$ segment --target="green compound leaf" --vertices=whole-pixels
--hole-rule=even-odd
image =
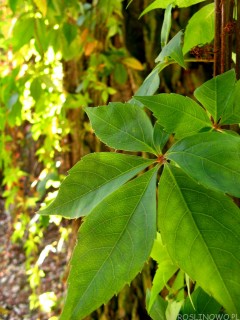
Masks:
[[[126,104],[120,103],[111,103],[107,106],[103,106],[95,108],[85,108],[86,112],[89,118],[94,131],[99,139],[110,147],[117,149],[128,151],[142,151],[156,153],[153,147],[153,143],[152,139],[153,135],[153,127],[146,113],[140,107],[127,103]]]
[[[68,282],[69,284],[68,293],[64,309],[60,319],[63,320],[78,320],[83,318],[104,303],[108,302],[111,297],[122,289],[125,284],[130,282],[141,270],[145,262],[149,257],[156,233],[156,182],[157,166],[139,177],[126,184],[103,200],[92,212],[81,227],[78,237],[78,242],[71,261],[71,269]]]
[[[176,133],[176,138],[181,138],[198,132],[202,129],[206,127],[211,127],[211,122],[203,108],[190,98],[186,97],[176,94],[160,94],[155,96],[147,97],[133,97],[142,103],[149,109],[153,112],[154,116],[158,119],[159,124],[164,127],[165,131],[168,133]]]
[[[188,23],[184,36],[183,54],[186,54],[192,48],[198,45],[203,45],[212,41],[214,37],[214,3],[212,3],[205,6],[195,13],[191,18]]]
[[[231,135],[226,133],[212,132],[207,132],[184,138],[171,147],[168,151],[166,157],[170,160],[172,160],[180,166],[184,171],[198,182],[204,185],[205,187],[210,188],[239,197],[240,197],[240,147],[240,136]]]
[[[159,217],[158,215],[159,227],[163,240],[173,261],[204,289],[209,295],[214,297],[230,314],[240,314],[239,294],[240,282],[240,252],[239,248],[240,230],[240,210],[229,197],[221,193],[206,189],[193,180],[180,169],[170,165],[166,165],[159,184]]]
[[[184,32],[180,31],[168,42],[168,44],[164,46],[158,57],[156,58],[155,62],[163,62],[167,59],[170,58],[174,60],[181,66],[184,68],[185,68],[185,66],[182,49],[182,41],[183,33]]]
[[[106,153],[102,152],[87,155],[72,168],[60,187],[59,192],[56,198],[47,208],[40,211],[41,214],[53,215],[61,215],[67,218],[75,218],[89,214],[94,207],[106,197],[117,189],[126,182],[148,166],[153,163],[153,160],[148,160],[141,157],[115,153]]]
[[[234,70],[230,70],[225,73],[215,77],[201,85],[200,87],[195,90],[194,94],[195,96],[209,112],[212,116],[216,124],[221,118],[220,124],[225,118],[229,116],[229,108],[232,114],[232,107],[233,99],[232,99],[235,88],[236,78]]]

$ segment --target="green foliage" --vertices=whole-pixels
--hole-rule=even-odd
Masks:
[[[192,48],[199,45],[201,46],[207,43],[211,43],[214,37],[214,2],[203,7],[193,15],[189,21],[185,31],[183,50],[184,54],[188,52]]]
[[[236,81],[235,71],[231,70],[202,84],[193,94],[198,101],[176,94],[160,94],[152,96],[159,88],[160,82],[159,72],[173,63],[185,68],[189,59],[183,57],[194,46],[209,43],[213,40],[213,3],[206,5],[191,17],[185,31],[181,31],[171,36],[172,8],[191,6],[204,0],[183,0],[175,1],[155,0],[143,12],[141,16],[155,9],[166,8],[161,35],[161,49],[155,61],[156,65],[145,80],[129,103],[112,102],[106,105],[116,90],[110,85],[110,79],[123,86],[129,79],[129,69],[143,71],[145,65],[129,55],[125,48],[121,47],[122,25],[121,0],[101,0],[94,4],[75,1],[29,1],[8,0],[9,6],[14,13],[18,12],[17,19],[8,12],[4,15],[8,23],[1,33],[0,44],[6,58],[1,60],[9,67],[3,70],[0,89],[0,128],[2,132],[0,137],[1,165],[6,208],[18,201],[15,211],[16,219],[14,227],[13,241],[23,241],[27,260],[26,267],[32,292],[30,299],[30,308],[42,306],[46,297],[53,300],[50,309],[55,305],[55,295],[51,292],[38,295],[38,287],[44,274],[40,266],[52,246],[43,249],[38,260],[34,259],[39,250],[45,228],[54,220],[54,214],[73,219],[87,215],[78,233],[78,241],[72,257],[68,293],[61,319],[81,319],[107,301],[125,285],[130,283],[151,256],[156,262],[157,269],[151,290],[147,294],[146,304],[148,312],[153,319],[176,319],[178,315],[193,314],[217,314],[221,311],[240,316],[239,297],[240,275],[240,257],[239,252],[240,222],[239,209],[235,203],[239,201],[239,154],[240,140],[237,132],[233,133],[228,125],[237,125],[240,121],[239,91],[240,81]],[[55,200],[39,212],[43,215],[52,215],[50,220],[38,215],[31,217],[31,212],[47,194],[50,187],[54,192],[62,179],[59,173],[59,156],[69,153],[69,145],[64,143],[68,136],[81,138],[91,133],[84,112],[88,115],[92,128],[99,139],[117,152],[96,152],[83,157],[69,172],[62,184]],[[29,154],[22,156],[22,150],[27,150],[33,142],[34,146],[33,159],[37,159],[40,170],[34,175],[27,171],[25,161]],[[75,123],[69,115],[76,109],[83,127],[75,129]],[[32,187],[27,196],[21,190],[28,178]],[[25,131],[29,141],[23,142],[21,131]],[[84,154],[92,150],[81,142]],[[137,155],[118,153],[118,149]],[[120,38],[115,47],[113,36]],[[15,133],[14,128],[18,128],[17,143]]]
[[[185,272],[214,299],[204,295],[199,297],[203,306],[207,298],[211,312],[217,312],[218,303],[224,307],[227,313],[240,314],[238,301],[239,295],[240,275],[239,271],[240,259],[238,248],[240,233],[240,211],[228,194],[239,197],[239,159],[240,137],[221,130],[220,124],[216,129],[211,115],[191,99],[175,94],[161,94],[151,97],[134,97],[153,112],[157,119],[153,130],[142,108],[131,104],[111,103],[107,106],[87,109],[93,128],[101,140],[116,148],[135,151],[142,150],[152,152],[152,146],[156,148],[157,157],[148,164],[145,158],[140,166],[132,165],[131,175],[126,175],[120,183],[118,175],[114,182],[114,189],[110,188],[108,183],[112,178],[111,170],[105,170],[94,183],[105,180],[104,186],[97,183],[102,199],[98,196],[90,206],[89,214],[79,232],[79,240],[71,262],[72,267],[69,279],[69,291],[61,319],[80,319],[105,302],[125,284],[130,282],[143,265],[150,253],[155,235],[155,222],[154,218],[156,173],[161,165],[165,166],[159,180],[158,197],[158,227],[164,243],[158,238],[155,243],[151,256],[158,262],[158,268],[154,278],[152,290],[148,293],[147,302],[148,313],[154,317],[175,319],[182,305]],[[81,179],[90,183],[88,190],[94,189],[91,176],[93,168],[71,178],[71,174],[67,177],[55,202],[65,201],[64,210],[69,213],[69,217],[74,218],[80,207],[86,205],[85,200],[81,201],[81,192],[85,192],[85,182],[81,191],[73,193],[67,182],[71,180],[80,185]],[[225,77],[234,76],[233,88],[236,82],[234,72],[230,71],[203,84],[196,92],[201,101],[208,101],[201,89],[217,82],[213,90],[223,104],[227,105],[230,95],[234,94],[234,89],[228,94],[229,84],[224,90]],[[166,310],[166,302],[158,294],[178,269],[181,269],[169,291],[169,303]],[[105,155],[100,158],[95,170],[97,175],[105,165]],[[125,182],[151,163],[149,170],[129,182]],[[69,202],[78,192],[80,205],[74,206]],[[113,168],[119,170],[120,175],[127,170],[111,161]],[[170,136],[172,142],[166,153],[161,153]],[[146,142],[149,149],[139,148],[139,141]],[[228,109],[220,109],[218,115],[226,114]],[[216,99],[215,107],[210,111],[215,112],[220,102]],[[77,166],[82,167],[87,160],[81,161]],[[152,230],[150,235],[146,237],[147,230]],[[143,221],[144,212],[148,218]],[[200,132],[207,127],[208,132]],[[130,217],[135,217],[132,225]],[[107,122],[109,130],[105,131]],[[185,281],[189,291],[190,285]],[[172,133],[177,133],[173,139]],[[135,156],[133,160],[139,162]]]
[[[150,253],[155,235],[156,231],[156,199],[155,195],[156,175],[157,170],[155,168],[151,170],[121,187],[103,200],[91,213],[81,228],[78,237],[78,243],[74,251],[71,263],[72,267],[69,279],[69,291],[61,319],[80,319],[87,315],[98,307],[103,303],[105,303],[127,283],[131,281],[142,268]]]

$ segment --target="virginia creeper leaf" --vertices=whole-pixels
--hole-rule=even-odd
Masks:
[[[50,214],[61,215],[68,218],[75,218],[89,214],[93,208],[107,196],[119,187],[153,162],[153,160],[149,160],[139,157],[116,153],[94,153],[87,155],[72,168],[60,187],[59,192],[56,198],[47,208],[40,211],[43,214]]]
[[[236,82],[235,89],[232,96],[232,100],[231,103],[228,104],[222,117],[221,122],[222,125],[227,124],[236,124],[240,123],[240,80]]]
[[[178,64],[184,68],[185,68],[184,60],[183,56],[182,47],[182,41],[183,33],[184,32],[180,31],[167,43],[169,44],[165,45],[159,55],[155,60],[155,62],[164,62],[166,59],[171,58],[177,62]]]
[[[125,284],[130,282],[141,270],[150,253],[156,233],[156,198],[155,194],[156,186],[156,178],[157,168],[154,168],[126,184],[103,200],[92,212],[81,227],[78,237],[78,242],[75,248],[71,262],[71,269],[68,281],[69,285],[67,298],[63,312],[61,316],[61,320],[77,320],[82,319],[102,304],[107,302],[113,295],[120,291]]]
[[[146,113],[139,107],[128,103],[124,104],[115,102],[117,103],[111,103],[107,106],[103,106],[95,108],[87,108],[85,109],[89,117],[92,126],[99,139],[110,147],[127,151],[143,151],[155,153],[152,145],[153,129],[151,122]]]
[[[199,314],[205,315],[208,316],[214,314],[218,314],[221,308],[221,306],[214,298],[210,296],[200,287],[198,287],[191,295],[192,302],[188,297],[185,301],[183,306],[180,312],[181,315],[194,315],[199,316]]]
[[[229,197],[219,192],[207,189],[197,183],[187,175],[179,168],[170,165],[166,165],[160,180],[159,187],[159,211],[158,221],[163,241],[167,247],[169,253],[174,262],[204,289],[209,295],[214,297],[229,313],[240,314],[239,294],[240,284],[240,252],[239,248],[240,228],[240,210]]]
[[[183,54],[185,54],[192,48],[198,45],[203,45],[212,41],[214,37],[214,3],[210,3],[199,10],[192,16],[188,23],[184,36]]]
[[[150,311],[157,297],[168,281],[171,277],[178,269],[179,268],[175,265],[174,265],[168,253],[166,248],[162,243],[161,237],[159,233],[156,240],[155,238],[153,248],[151,253],[151,257],[158,262],[158,267],[153,280],[153,284],[147,307],[148,312],[150,315]]]
[[[240,137],[225,133],[213,132],[207,132],[187,137],[179,141],[169,149],[166,155],[168,159],[172,160],[176,163],[188,174],[193,178],[205,186],[238,197],[240,197]]]
[[[133,98],[143,103],[146,107],[152,111],[154,115],[158,120],[159,124],[163,126],[166,132],[171,133],[176,133],[176,138],[179,138],[199,132],[203,128],[211,126],[211,122],[206,113],[196,102],[189,98],[176,94],[160,94],[155,96],[147,97],[135,97]]]
[[[149,306],[149,302],[151,298],[151,292],[148,288],[146,294],[146,304],[148,312],[148,313],[153,320],[167,320],[165,315],[168,303],[161,297],[159,296],[157,296],[154,303],[150,309]]]
[[[164,131],[162,127],[159,123],[160,122],[156,122],[154,126],[153,136],[153,140],[156,151],[157,149],[158,154],[162,154],[162,151],[169,138],[169,134]]]
[[[232,98],[235,87],[236,78],[235,75],[235,71],[232,69],[218,76],[217,76],[206,82],[196,89],[194,93],[195,96],[210,113],[216,123],[221,119],[220,124],[224,119],[228,113],[228,109],[231,108],[232,102],[233,104]]]

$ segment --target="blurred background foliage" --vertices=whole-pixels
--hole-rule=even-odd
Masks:
[[[124,0],[1,0],[0,5],[0,179],[0,197],[2,212],[10,216],[12,229],[11,241],[24,247],[26,272],[31,293],[29,297],[29,310],[30,320],[32,312],[42,312],[41,319],[57,319],[63,302],[64,293],[51,291],[45,292],[41,280],[46,276],[41,265],[51,251],[54,255],[61,251],[64,255],[64,272],[58,276],[64,284],[68,273],[67,264],[74,246],[76,233],[81,221],[64,221],[58,217],[43,217],[36,213],[42,201],[47,203],[56,196],[56,191],[67,172],[81,157],[90,152],[107,150],[94,136],[82,107],[103,105],[111,101],[128,101],[155,65],[154,61],[161,49],[160,36],[164,13],[162,9],[153,10],[139,19],[140,15],[149,4],[151,0],[134,0],[129,4]],[[141,274],[135,279],[131,288],[127,287],[107,305],[101,308],[87,319],[148,319],[145,309],[145,293],[151,283],[154,266],[149,263]],[[212,63],[205,64],[198,60],[185,70],[177,65],[171,65],[162,72],[159,92],[175,92],[191,96],[195,88],[207,79],[212,76]],[[189,19],[203,4],[199,4],[187,8],[173,9],[171,37],[186,26]],[[54,229],[58,231],[54,241],[45,242],[43,237]],[[206,0],[204,4],[212,2]]]

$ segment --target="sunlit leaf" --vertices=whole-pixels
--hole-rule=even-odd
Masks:
[[[46,16],[47,10],[47,0],[33,0],[40,11],[43,15],[44,16]]]
[[[240,159],[240,136],[230,135],[226,133],[211,132],[207,132],[187,137],[178,142],[169,149],[166,155],[168,159],[172,160],[180,166],[183,170],[197,181],[207,187],[238,197],[240,196],[240,165],[239,167]]]
[[[164,242],[173,261],[204,289],[209,295],[214,297],[218,302],[226,308],[227,312],[238,314],[240,313],[239,297],[240,277],[240,253],[239,249],[240,227],[240,213],[239,209],[228,196],[205,188],[194,181],[180,169],[170,165],[166,165],[159,184],[159,209],[158,224]]]
[[[141,270],[150,253],[156,233],[156,198],[155,194],[156,184],[156,168],[155,168],[128,183],[113,193],[100,203],[92,212],[81,227],[78,237],[78,242],[71,261],[71,269],[68,282],[69,284],[68,293],[64,309],[60,319],[65,320],[79,320],[86,316],[102,304],[107,302],[113,295],[121,290],[125,284],[130,282]]]
[[[153,248],[151,253],[151,257],[158,262],[158,265],[157,270],[154,276],[152,290],[151,288],[151,293],[148,302],[147,309],[150,314],[150,312],[159,294],[173,274],[178,270],[178,266],[174,265],[168,253],[166,248],[162,243],[161,237],[159,233],[157,238],[154,242]]]
[[[139,157],[115,153],[101,153],[88,154],[69,171],[69,176],[66,177],[61,186],[57,197],[48,207],[40,211],[41,214],[50,214],[61,215],[70,218],[74,218],[86,215],[90,213],[92,209],[106,197],[117,189],[123,184],[149,165],[153,163],[153,161]]]
[[[198,45],[203,45],[212,41],[214,37],[214,3],[210,3],[199,10],[191,17],[186,28],[186,30],[184,36],[183,54],[187,53],[190,49]]]
[[[137,70],[142,71],[144,68],[140,61],[135,58],[131,57],[127,58],[122,59],[122,63],[127,66],[135,70]]]

